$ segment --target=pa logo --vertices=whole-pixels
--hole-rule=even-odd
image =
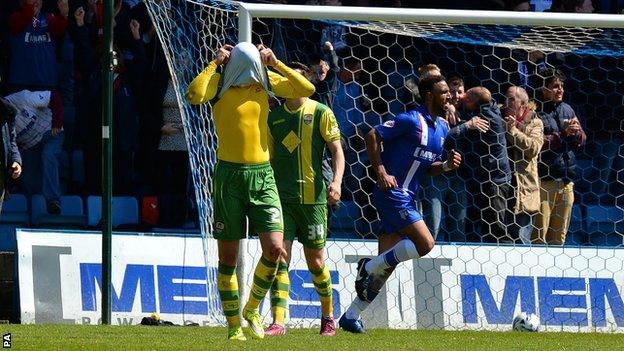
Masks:
[[[11,333],[9,333],[3,335],[2,344],[2,348],[11,348]]]

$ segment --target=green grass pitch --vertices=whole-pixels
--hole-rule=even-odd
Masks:
[[[17,350],[256,350],[267,351],[300,350],[332,351],[347,350],[388,350],[392,351],[405,350],[449,351],[460,350],[464,351],[511,350],[554,350],[558,351],[577,350],[587,351],[600,350],[624,350],[624,334],[572,333],[517,333],[511,332],[392,330],[383,329],[369,330],[366,334],[356,335],[338,330],[336,337],[319,337],[317,329],[289,329],[287,336],[239,342],[225,340],[226,328],[190,327],[113,326],[43,325],[0,325],[0,334],[11,333],[12,349]]]

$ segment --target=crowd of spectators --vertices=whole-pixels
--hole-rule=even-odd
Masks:
[[[622,144],[622,134],[616,116],[606,129],[589,126],[568,104],[538,105],[522,125],[495,117],[512,115],[516,118],[538,94],[556,91],[566,78],[555,68],[541,84],[534,84],[530,78],[564,58],[551,59],[537,50],[511,62],[514,90],[489,91],[457,74],[443,70],[453,94],[453,114],[448,120],[458,126],[453,135],[458,148],[464,148],[466,163],[489,166],[431,180],[424,188],[423,210],[433,233],[441,240],[460,241],[508,242],[534,236],[545,242],[563,244],[574,199],[574,190],[570,184],[576,177],[570,164],[586,141],[582,126],[592,129],[588,146],[602,152],[591,164],[601,182],[591,189],[597,203],[604,203],[603,195],[613,191],[611,169],[619,162],[618,151]],[[0,87],[2,95],[18,110],[15,123],[23,164],[23,179],[10,185],[12,191],[44,195],[50,215],[62,212],[59,198],[62,194],[97,195],[101,192],[101,75],[99,68],[103,37],[103,0],[10,0],[0,3]],[[114,72],[113,95],[114,117],[114,195],[157,196],[160,209],[160,227],[180,227],[193,217],[193,185],[190,181],[188,154],[182,122],[165,57],[144,3],[138,0],[114,0],[114,44],[118,62]],[[326,23],[311,29],[306,41],[297,44],[298,50],[291,50],[287,41],[282,49],[289,55],[281,55],[310,65],[314,73],[309,77],[317,89],[315,98],[333,109],[343,135],[347,166],[344,183],[344,200],[356,203],[361,210],[355,230],[363,237],[376,232],[376,216],[368,198],[374,179],[368,172],[363,137],[371,127],[391,117],[395,108],[388,103],[377,82],[388,78],[362,73],[371,71],[365,57],[352,50],[345,27]],[[558,0],[509,1],[505,0],[465,1],[284,0],[259,2],[330,5],[477,9],[484,10],[592,12],[619,13],[624,7],[624,1]],[[543,120],[544,148],[532,145],[541,152],[539,177],[547,192],[555,197],[544,209],[544,196],[533,205],[510,204],[517,196],[519,159],[526,173],[523,177],[537,180],[537,161],[525,160],[526,152],[512,147],[522,144],[515,129],[528,133],[528,121]],[[85,172],[84,181],[77,183],[63,178],[63,156],[78,153],[84,154],[84,164],[71,164]],[[401,95],[402,109],[418,103],[415,79],[423,73],[414,72],[414,79],[406,79],[396,95]],[[556,215],[560,220],[557,234],[538,231],[528,234],[532,227],[548,228],[558,223],[543,217],[546,210],[564,212]],[[287,31],[292,23],[285,20],[268,32]],[[185,65],[188,58],[181,54],[176,65]],[[496,98],[508,108],[499,113]],[[520,101],[511,113],[509,99]],[[552,175],[553,168],[561,164],[561,174]],[[465,233],[478,233],[477,238]]]
[[[2,94],[17,112],[15,120],[18,146],[23,157],[25,171],[21,180],[12,185],[12,191],[22,192],[27,195],[42,194],[46,200],[48,214],[59,214],[62,210],[59,199],[62,194],[97,195],[101,192],[101,81],[100,61],[103,37],[103,0],[18,0],[2,2],[0,11],[2,23],[0,72]],[[161,204],[160,226],[181,227],[189,218],[189,202],[193,199],[189,175],[188,158],[182,123],[163,52],[158,42],[144,3],[139,1],[115,0],[114,5],[114,42],[117,64],[114,69],[113,100],[114,195],[129,195],[134,196],[157,195]],[[64,167],[68,168],[67,160],[85,160],[71,165],[76,173],[83,173],[79,183],[62,177]],[[83,157],[72,157],[78,152]]]

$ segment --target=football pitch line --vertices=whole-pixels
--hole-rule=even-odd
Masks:
[[[300,350],[334,351],[343,350],[391,350],[464,351],[511,350],[554,350],[558,351],[579,350],[585,351],[602,350],[624,350],[624,334],[584,333],[528,333],[506,332],[464,331],[440,331],[371,329],[366,334],[356,335],[339,330],[335,337],[319,337],[317,329],[289,329],[287,335],[262,340],[232,341],[225,340],[226,328],[198,327],[105,326],[53,325],[6,325],[0,325],[0,332],[3,336],[10,333],[11,349],[20,350],[256,350],[267,351]]]

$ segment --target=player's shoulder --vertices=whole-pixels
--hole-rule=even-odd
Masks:
[[[416,122],[419,120],[420,114],[421,113],[418,109],[414,109],[412,110],[408,110],[408,111],[397,114],[394,119],[408,121],[412,121]]]
[[[278,119],[282,118],[285,112],[283,105],[284,106],[283,104],[279,106],[270,110],[268,117],[268,122],[270,126],[272,124],[270,123]]]
[[[316,100],[309,98],[308,98],[306,102],[309,106],[322,115],[328,112],[333,113],[330,107]]]
[[[436,120],[436,124],[437,124],[443,128],[444,129],[448,131],[450,128],[450,127],[447,120],[445,118],[439,117]]]

